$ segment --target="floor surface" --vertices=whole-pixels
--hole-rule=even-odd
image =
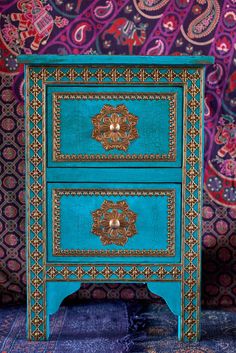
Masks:
[[[177,342],[177,319],[170,311],[166,305],[153,303],[147,304],[134,303],[131,305],[120,300],[103,302],[88,302],[73,306],[62,306],[56,314],[52,315],[50,323],[51,327],[51,333],[50,340],[46,342],[27,342],[25,328],[26,312],[25,307],[8,307],[0,310],[0,353],[97,353],[183,353],[236,353],[236,312],[226,311],[202,311],[202,338],[200,342],[189,345]]]

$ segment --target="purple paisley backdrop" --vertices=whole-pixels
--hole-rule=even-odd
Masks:
[[[236,243],[236,61],[236,0],[115,0],[12,0],[2,0],[0,4],[1,13],[0,52],[0,68],[1,150],[0,161],[1,175],[0,198],[1,207],[0,222],[0,304],[25,302],[25,255],[24,152],[23,67],[17,63],[17,57],[20,53],[35,54],[86,54],[97,55],[101,54],[154,55],[215,55],[216,64],[208,67],[206,73],[205,116],[205,170],[202,249],[203,247],[203,273],[202,300],[204,305],[210,307],[222,307],[235,305],[236,291],[235,275],[236,269],[235,255]],[[70,298],[103,298],[144,299],[153,297],[143,285],[105,285],[101,286],[88,284]]]

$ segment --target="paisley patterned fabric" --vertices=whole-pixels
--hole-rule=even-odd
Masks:
[[[20,53],[33,54],[85,54],[170,55],[213,55],[216,59],[215,65],[209,66],[206,71],[205,114],[205,194],[203,214],[203,277],[202,296],[203,304],[210,307],[235,305],[236,287],[233,280],[236,270],[234,259],[236,244],[236,83],[236,0],[108,0],[2,0],[0,6],[1,13],[0,24],[0,64],[1,119],[0,123],[1,135],[1,148],[0,163],[1,173],[0,200],[1,206],[0,229],[0,302],[4,304],[25,301],[25,247],[24,162],[23,66],[18,64],[17,57]],[[84,285],[80,292],[74,294],[73,298],[152,298],[145,286],[135,285]]]

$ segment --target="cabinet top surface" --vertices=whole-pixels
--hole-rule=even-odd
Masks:
[[[103,64],[105,65],[114,64],[131,65],[129,64],[144,65],[149,65],[172,66],[201,66],[214,63],[214,56],[159,56],[117,55],[20,55],[17,60],[21,63],[32,65],[57,65],[66,64],[70,65],[91,64]]]

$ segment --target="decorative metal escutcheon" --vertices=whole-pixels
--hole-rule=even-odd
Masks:
[[[114,244],[124,246],[130,237],[134,236],[137,233],[135,224],[137,216],[129,207],[126,201],[120,201],[116,202],[105,200],[100,208],[92,212],[93,220],[92,233],[100,237],[101,240],[104,245]]]
[[[116,107],[109,105],[104,105],[99,114],[95,115],[92,120],[94,127],[92,137],[101,143],[106,150],[116,149],[126,151],[130,144],[130,142],[138,137],[138,133],[136,127],[138,119],[136,116],[130,113],[125,105],[119,105]]]

